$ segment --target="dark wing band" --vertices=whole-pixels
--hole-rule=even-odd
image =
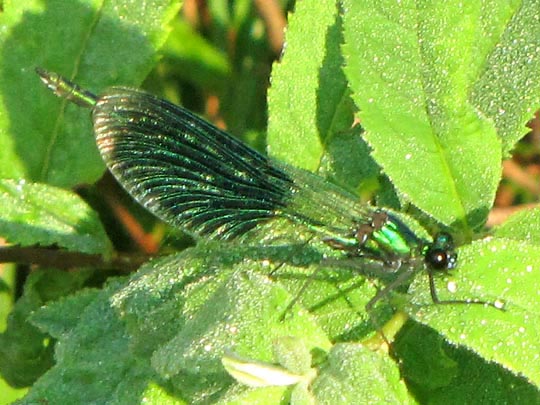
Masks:
[[[294,183],[285,172],[277,168],[264,156],[183,108],[138,90],[122,88],[112,88],[100,96],[93,110],[93,119],[98,147],[105,162],[113,174],[132,196],[155,215],[172,225],[182,227],[199,234],[210,235],[220,239],[232,239],[245,233],[260,223],[278,215],[290,199]]]

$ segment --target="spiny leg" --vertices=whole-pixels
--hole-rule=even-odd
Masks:
[[[504,307],[497,303],[488,301],[471,299],[472,300],[441,300],[438,295],[437,290],[435,283],[434,277],[433,270],[429,269],[427,271],[428,275],[430,291],[431,298],[434,304],[438,305],[467,304],[475,304],[485,306],[489,306],[502,311],[506,311]]]

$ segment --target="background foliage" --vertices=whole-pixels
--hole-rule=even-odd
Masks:
[[[540,273],[539,210],[530,207],[501,222],[494,219],[506,205],[534,202],[538,195],[538,122],[529,122],[540,105],[540,5],[537,0],[460,2],[343,0],[339,1],[277,1],[183,2],[168,0],[7,1],[2,2],[0,85],[0,234],[13,251],[1,250],[2,260],[24,262],[16,270],[3,266],[0,288],[0,372],[8,385],[31,388],[19,403],[279,403],[349,403],[362,397],[371,402],[417,403],[539,403],[538,318]],[[426,276],[420,273],[406,292],[378,306],[370,318],[363,308],[378,290],[356,271],[318,268],[322,252],[307,246],[272,247],[225,245],[199,240],[197,247],[177,252],[194,243],[188,236],[166,228],[135,205],[108,176],[94,144],[88,112],[55,98],[43,88],[33,70],[37,65],[60,73],[97,93],[110,85],[140,86],[200,113],[270,156],[318,173],[365,198],[407,213],[429,230],[449,229],[460,242],[460,265],[453,274],[436,279],[442,298],[483,300],[503,304],[505,311],[479,305],[432,305]],[[281,316],[301,286],[316,270],[315,279],[284,320]],[[390,351],[370,334],[383,323],[385,334],[393,343]],[[4,404],[26,393],[4,386]],[[167,254],[126,275],[157,250]],[[284,18],[288,17],[285,50],[279,63],[271,64],[282,54]],[[514,163],[506,163],[501,183],[502,159],[514,154]],[[277,275],[268,276],[280,264]]]

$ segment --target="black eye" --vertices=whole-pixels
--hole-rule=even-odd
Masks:
[[[425,262],[428,267],[435,270],[448,270],[454,268],[457,264],[457,255],[454,250],[453,240],[449,234],[441,233],[434,238],[434,241],[425,252],[424,259]]]
[[[437,249],[429,249],[425,256],[425,261],[427,265],[431,268],[436,270],[451,269],[455,267],[457,259],[457,254],[443,250]]]

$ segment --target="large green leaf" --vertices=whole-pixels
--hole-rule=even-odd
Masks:
[[[314,382],[312,388],[314,397],[318,399],[316,403],[326,404],[353,403],[359,401],[363,403],[378,403],[401,404],[416,403],[406,389],[400,377],[397,365],[388,357],[372,351],[360,345],[354,344],[343,344],[334,346],[328,357],[328,362],[322,369],[320,375]]]
[[[309,314],[302,312],[282,322],[281,317],[291,297],[283,287],[270,281],[262,272],[267,266],[260,262],[245,260],[246,248],[223,249],[202,246],[185,252],[181,255],[168,257],[145,266],[127,283],[116,282],[100,293],[89,295],[85,293],[49,306],[32,317],[33,322],[59,340],[56,356],[56,365],[35,385],[23,403],[31,403],[40,397],[54,403],[61,397],[65,401],[75,403],[114,397],[124,401],[141,401],[154,382],[167,381],[177,394],[193,402],[223,401],[236,397],[237,390],[230,391],[233,381],[225,371],[220,360],[230,349],[242,355],[270,361],[274,339],[284,336],[297,336],[310,348],[328,349],[330,344],[323,331]],[[284,255],[279,250],[274,254]]]
[[[348,314],[346,321],[351,324],[362,318],[349,307],[359,307],[354,295],[362,288],[350,289],[331,296],[327,287],[340,284],[318,272],[300,302],[311,309],[311,314],[296,306],[284,314],[293,297],[286,290],[298,291],[297,284],[289,281],[306,275],[305,269],[288,265],[278,267],[274,282],[265,275],[285,259],[305,266],[321,259],[309,251],[299,252],[293,259],[289,248],[220,247],[210,244],[150,263],[125,282],[112,284],[100,295],[85,294],[47,307],[32,317],[34,323],[60,341],[57,350],[57,364],[34,386],[24,404],[42,397],[53,401],[63,395],[64,400],[77,401],[83,398],[116,397],[140,402],[150,390],[156,402],[168,396],[156,384],[191,403],[243,403],[287,396],[283,387],[272,387],[270,378],[266,387],[250,388],[237,384],[225,371],[221,359],[233,352],[240,356],[253,359],[253,364],[278,363],[294,374],[312,376],[290,387],[291,400],[314,399],[333,404],[340,398],[393,398],[394,404],[410,400],[395,363],[382,352],[373,352],[358,344],[332,346],[329,339],[347,340],[346,334],[334,335],[335,328],[345,331],[338,309]],[[515,249],[519,242],[497,239],[492,242],[479,242],[462,251],[462,267],[452,280],[458,291],[455,295],[444,291],[442,279],[437,283],[440,297],[446,299],[472,298],[504,302],[506,311],[480,305],[433,305],[423,276],[412,287],[413,301],[407,310],[419,320],[435,328],[448,340],[466,347],[478,354],[476,366],[505,380],[490,379],[488,385],[503,395],[519,382],[510,374],[488,363],[488,358],[536,382],[538,370],[534,357],[526,355],[537,351],[534,335],[538,332],[533,320],[526,325],[523,318],[533,319],[533,309],[538,303],[532,292],[537,284],[536,275],[525,266],[520,273],[503,279],[496,270],[503,267],[503,263],[525,261],[538,269],[538,248]],[[457,388],[459,373],[467,368],[440,351],[441,338],[428,338],[425,333],[413,337],[407,348],[398,350],[407,364],[407,378],[421,389],[441,390],[438,396]],[[430,381],[424,381],[425,364],[419,356],[428,356],[432,369]],[[522,380],[519,385],[534,398],[534,388]],[[493,269],[486,277],[483,270],[489,266]],[[372,291],[363,298],[363,304],[373,295]],[[328,305],[332,312],[320,311]],[[106,384],[91,384],[105,379]],[[493,279],[499,279],[492,288]]]
[[[22,296],[16,303],[8,319],[7,327],[0,335],[0,371],[4,377],[12,386],[21,387],[29,386],[53,365],[54,342],[47,333],[45,333],[29,322],[28,317],[44,305],[80,289],[94,272],[90,271],[81,271],[68,273],[54,270],[34,271],[28,279]],[[64,326],[72,322],[61,331],[64,332],[78,322],[79,308],[74,306],[70,308],[72,316],[68,316],[68,311],[64,312],[62,321]],[[51,325],[50,330],[54,329]]]
[[[480,83],[496,61],[492,55],[498,52],[502,33],[512,37],[512,30],[507,30],[510,18],[539,9],[533,2],[507,4],[499,2],[430,2],[426,1],[380,2],[344,0],[345,71],[350,82],[363,125],[367,131],[365,137],[373,149],[373,156],[382,167],[402,197],[446,225],[454,226],[466,238],[483,224],[493,200],[500,173],[502,132],[494,123],[495,117],[481,114],[477,100]],[[515,96],[508,108],[529,109],[535,107],[530,97]],[[519,132],[514,139],[525,135],[523,113],[510,125]],[[534,76],[535,63],[525,67],[521,64],[521,75]],[[517,75],[517,64],[505,72],[509,76]],[[531,27],[527,34],[533,36],[537,27]],[[513,40],[525,35],[514,33]],[[489,105],[496,102],[492,93]]]
[[[101,291],[88,291],[51,305],[45,310],[36,314],[33,319],[36,325],[59,339],[56,349],[54,367],[33,385],[29,393],[20,403],[32,403],[45,400],[51,403],[137,403],[147,386],[149,379],[153,374],[149,367],[142,367],[129,349],[130,338],[125,332],[125,326],[108,302],[108,297],[118,286],[118,282]]]
[[[3,208],[0,212],[0,235],[10,243],[24,246],[35,245],[49,246],[54,245],[78,252],[103,254],[110,253],[111,247],[108,238],[96,213],[76,194],[54,187],[43,184],[29,183],[22,181],[0,180],[0,204]]]
[[[410,321],[399,333],[399,338],[393,347],[394,353],[400,360],[401,375],[407,382],[410,389],[419,403],[505,403],[509,397],[515,403],[538,403],[540,399],[540,391],[524,377],[512,374],[501,365],[486,360],[463,346],[457,346],[446,340],[433,329]]]
[[[0,48],[3,62],[0,72],[0,89],[3,110],[0,114],[0,178],[22,178],[64,186],[71,186],[85,182],[94,182],[104,170],[91,135],[88,113],[54,98],[41,85],[33,69],[39,66],[56,71],[96,91],[113,84],[136,85],[141,83],[157,59],[157,51],[165,40],[168,32],[168,23],[178,9],[179,0],[155,0],[137,3],[127,0],[104,1],[92,0],[69,2],[58,0],[44,2],[31,0],[25,1],[4,2],[0,23],[4,28],[0,34]]]
[[[534,209],[524,210],[518,212],[510,217],[502,224],[492,231],[495,236],[523,241],[533,244],[538,245],[540,244],[540,235],[538,231],[538,227],[540,223],[540,211],[539,207]]]
[[[372,345],[332,343],[362,339],[382,323],[389,306],[379,304],[369,318],[363,307],[378,291],[364,276],[372,268],[362,260],[347,269],[321,268],[322,253],[310,245],[270,247],[202,244],[181,254],[149,262],[132,277],[111,282],[101,291],[86,291],[47,306],[31,315],[31,322],[58,342],[55,353],[56,364],[38,380],[22,403],[101,403],[245,403],[371,401],[412,402],[412,394],[447,403],[453,399],[482,400],[483,390],[489,390],[491,403],[514,397],[515,386],[534,397],[540,376],[534,357],[538,351],[536,318],[539,253],[534,233],[538,226],[535,213],[514,219],[496,231],[497,238],[481,240],[459,249],[459,267],[447,277],[436,278],[441,299],[480,299],[501,304],[505,311],[488,306],[460,304],[433,306],[425,274],[419,273],[408,293],[392,302],[412,316],[429,327],[416,325],[396,337],[397,358],[366,349]],[[501,41],[511,45],[516,29],[508,30],[533,3],[522,5],[491,3],[365,2],[345,0],[341,17],[334,2],[299,1],[289,29],[285,56],[275,73],[271,95],[270,154],[312,170],[320,169],[354,189],[361,181],[359,170],[375,172],[367,160],[367,150],[356,130],[348,131],[352,120],[351,88],[376,159],[401,195],[435,218],[459,231],[458,238],[466,240],[482,222],[492,202],[500,171],[501,143],[512,137],[505,133],[521,127],[534,98],[515,98],[517,111],[509,121],[489,114],[497,93],[480,100],[478,93],[494,62]],[[128,84],[144,76],[147,64],[125,66],[106,53],[106,68],[96,69],[100,54],[72,56],[82,49],[79,41],[63,66],[39,62],[42,66],[70,73],[93,91],[109,84]],[[300,376],[293,387],[267,385],[257,388],[243,386],[225,371],[223,358],[239,356],[262,369]],[[47,173],[47,179],[64,184],[66,174],[81,182],[71,163],[91,168],[78,153],[66,156],[65,171],[59,178]],[[250,2],[244,0],[231,7],[212,1],[212,7],[223,12],[216,18],[225,22],[229,11],[244,22]],[[474,395],[451,396],[461,388],[474,392],[471,371],[490,375]],[[85,113],[62,107],[65,113],[88,123]],[[95,38],[97,49],[110,48],[107,35]],[[129,34],[129,27],[112,18],[111,28]],[[54,99],[43,90],[41,115]],[[45,334],[35,334],[32,343],[42,351]],[[379,274],[391,278],[393,270],[384,264],[378,266]],[[51,49],[59,54],[67,42],[55,40]],[[117,77],[99,78],[101,69],[116,71]],[[15,174],[24,172],[8,150]],[[55,122],[63,122],[62,112],[50,110]],[[342,48],[347,60],[346,78],[342,70]],[[52,2],[51,9],[59,15],[59,3]],[[340,49],[342,23],[346,44]],[[137,30],[128,40],[141,41]],[[38,15],[17,16],[34,21]],[[398,347],[408,337],[407,348]],[[82,12],[80,3],[70,6]],[[456,344],[458,354],[448,352]],[[36,377],[48,363],[31,376]]]
[[[486,116],[492,119],[503,142],[503,154],[507,155],[528,130],[525,125],[533,116],[534,112],[540,108],[540,82],[534,79],[540,69],[540,19],[538,13],[540,2],[536,0],[506,1],[491,0],[482,2],[481,40],[475,43],[484,63],[471,94],[471,102]]]
[[[286,46],[282,60],[274,65],[269,98],[268,150],[270,155],[300,167],[313,171],[318,169],[325,151],[325,145],[335,133],[350,128],[353,122],[352,107],[346,81],[341,69],[343,61],[339,49],[342,33],[336,6],[333,1],[318,1],[310,0],[297,3],[295,14],[290,19],[287,31]]]
[[[463,345],[489,361],[495,361],[517,374],[523,375],[540,386],[540,366],[533,353],[538,353],[540,349],[537,337],[540,333],[540,325],[536,311],[540,303],[538,288],[540,281],[540,248],[536,245],[504,238],[486,238],[460,249],[460,266],[452,276],[438,278],[436,284],[440,299],[451,300],[478,300],[495,304],[498,308],[485,305],[473,304],[433,305],[427,283],[427,277],[418,277],[417,282],[411,289],[414,305],[409,311],[417,320],[434,328],[454,344]]]

